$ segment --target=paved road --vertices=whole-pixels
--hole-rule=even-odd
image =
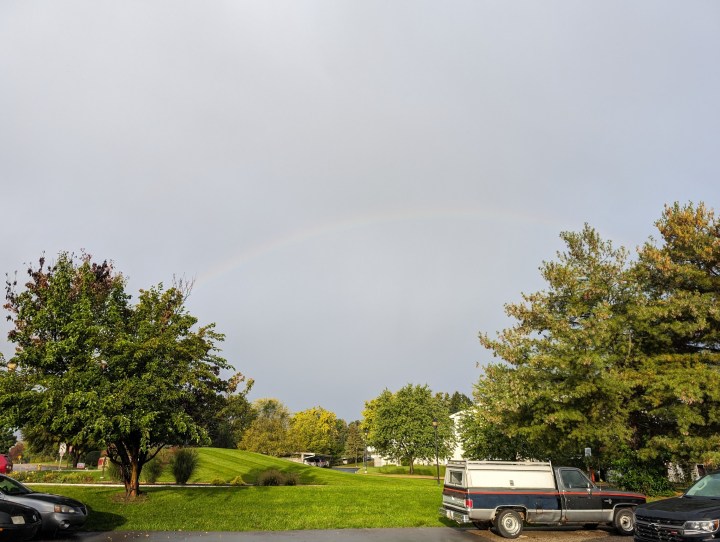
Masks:
[[[507,540],[487,530],[443,528],[395,529],[356,529],[256,532],[193,532],[123,531],[96,533],[78,533],[68,538],[56,539],[53,542],[126,542],[135,541],[158,542],[340,542],[502,542]],[[568,529],[562,530],[534,529],[525,530],[518,540],[530,542],[630,542],[630,538],[618,536],[608,529],[586,530]]]

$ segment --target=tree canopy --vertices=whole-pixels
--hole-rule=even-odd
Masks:
[[[265,398],[254,401],[252,407],[254,412],[252,421],[238,444],[238,448],[245,450],[278,457],[290,454],[293,450],[293,444],[290,438],[290,414],[286,406],[278,400],[273,398]]]
[[[560,234],[566,247],[554,261],[544,262],[540,269],[547,288],[532,294],[522,294],[522,301],[504,307],[516,324],[493,337],[481,333],[480,342],[502,361],[488,364],[475,387],[475,413],[464,420],[463,439],[465,450],[476,457],[515,459],[522,456],[577,461],[588,446],[607,461],[628,456],[661,465],[668,461],[680,462],[701,461],[716,464],[720,458],[720,388],[717,384],[720,348],[720,223],[704,205],[668,206],[656,224],[663,242],[648,241],[639,251],[637,261],[630,261],[628,250],[614,247],[587,224],[581,232]]]
[[[414,473],[414,463],[418,460],[435,460],[436,432],[433,421],[437,422],[437,442],[439,458],[445,458],[450,455],[454,442],[454,431],[447,407],[442,398],[434,395],[427,385],[423,386],[409,384],[395,393],[385,390],[376,398],[365,403],[363,426],[368,432],[368,444],[382,455],[391,459],[409,463],[410,473]]]
[[[341,434],[337,416],[332,412],[317,406],[294,414],[290,423],[290,430],[296,451],[307,451],[327,455],[338,455],[341,450]]]
[[[29,419],[74,447],[81,447],[90,442],[106,445],[110,460],[119,465],[128,497],[138,495],[141,468],[166,445],[208,442],[208,405],[216,404],[219,396],[233,390],[235,380],[224,380],[219,373],[232,367],[218,354],[217,344],[224,339],[211,324],[196,328],[197,320],[184,307],[189,288],[181,283],[167,290],[161,285],[140,291],[136,304],[131,304],[124,277],[107,262],[95,263],[89,255],[75,256],[62,252],[54,264],[46,265],[43,257],[36,268],[30,267],[24,289],[18,291],[17,280],[7,280],[6,305],[12,327],[8,338],[17,345],[13,370],[4,372],[0,380],[0,409],[6,421],[17,428]]]

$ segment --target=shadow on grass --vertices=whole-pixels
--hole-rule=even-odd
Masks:
[[[108,512],[102,512],[93,510],[91,507],[88,507],[88,519],[82,530],[85,531],[107,531],[114,530],[126,524],[128,520],[123,516]]]

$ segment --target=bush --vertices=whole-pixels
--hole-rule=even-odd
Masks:
[[[271,469],[261,473],[258,477],[257,484],[261,486],[277,486],[284,485],[286,478],[283,473],[276,469]]]
[[[289,486],[293,486],[297,485],[299,478],[297,473],[292,472],[284,473],[276,469],[271,469],[261,473],[258,477],[257,481],[257,485],[264,486],[279,486],[284,485]]]
[[[144,465],[141,474],[143,481],[149,484],[155,484],[161,475],[163,471],[165,466],[159,458],[156,457]]]
[[[86,467],[97,467],[99,459],[101,456],[101,451],[91,451],[86,453],[82,461],[86,464]]]
[[[242,476],[239,475],[232,479],[229,483],[234,486],[238,486],[245,485],[245,483],[242,477]]]
[[[299,478],[298,474],[294,472],[289,472],[285,473],[285,483],[286,486],[294,486],[298,484]]]
[[[122,482],[123,480],[120,466],[110,461],[108,461],[106,466],[104,470],[105,476],[106,476],[113,481],[118,482]]]
[[[664,465],[657,465],[645,463],[631,456],[617,460],[612,464],[609,482],[626,490],[640,492],[650,496],[654,496],[671,494],[673,490],[672,485],[668,479],[666,470]]]
[[[186,484],[197,468],[199,461],[199,457],[196,450],[189,448],[180,448],[174,454],[170,462],[171,471],[176,482],[181,485]]]

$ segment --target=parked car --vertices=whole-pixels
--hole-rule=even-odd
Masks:
[[[636,523],[635,542],[671,541],[676,542],[694,542],[714,540],[720,538],[720,471],[703,476],[681,496],[657,501],[638,506],[635,511]]]
[[[0,500],[0,541],[5,541],[12,542],[29,540],[37,534],[41,527],[41,518],[39,513],[35,509],[22,505]]]
[[[443,506],[440,510],[440,514],[461,524],[473,523],[479,528],[491,527],[504,538],[518,538],[525,525],[563,526],[567,525],[594,526],[605,524],[612,526],[622,535],[632,535],[634,528],[633,508],[647,500],[643,494],[598,487],[579,469],[571,467],[556,467],[546,462],[466,461],[447,462],[443,496]]]
[[[76,530],[83,526],[86,521],[88,513],[87,507],[79,501],[59,495],[36,492],[10,477],[0,475],[0,502],[13,503],[28,506],[36,510],[41,515],[41,530],[48,533],[68,532]]]
[[[13,463],[9,455],[5,454],[0,454],[0,473],[4,473],[6,474],[12,472],[13,468]]]

